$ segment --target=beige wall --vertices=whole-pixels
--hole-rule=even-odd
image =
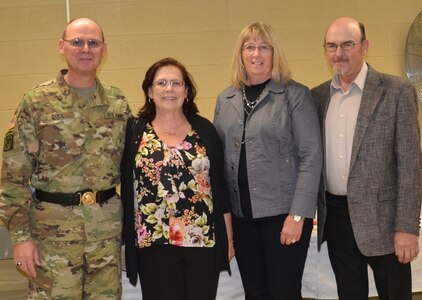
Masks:
[[[143,101],[140,86],[145,71],[153,62],[166,56],[173,56],[185,64],[193,75],[199,88],[197,103],[203,116],[212,119],[216,95],[229,84],[229,67],[234,41],[240,30],[249,23],[256,21],[266,22],[274,28],[282,43],[296,80],[312,87],[331,77],[323,56],[322,43],[325,28],[334,18],[345,15],[354,17],[365,23],[370,46],[368,60],[377,70],[405,77],[404,56],[404,47],[409,26],[422,8],[422,0],[207,0],[70,0],[70,18],[85,16],[95,18],[103,27],[109,47],[109,53],[99,75],[102,81],[118,86],[123,89],[129,100],[133,111],[137,111]],[[66,0],[0,0],[0,88],[3,94],[0,104],[0,132],[5,129],[23,93],[36,84],[54,77],[64,65],[57,51],[57,43],[66,22]]]

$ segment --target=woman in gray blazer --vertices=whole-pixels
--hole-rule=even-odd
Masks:
[[[246,299],[301,299],[301,281],[312,229],[312,223],[316,208],[316,199],[321,172],[322,156],[318,117],[308,88],[292,80],[287,62],[271,28],[267,24],[255,23],[248,26],[241,32],[235,45],[232,66],[232,84],[219,95],[216,106],[214,123],[225,150],[225,174],[232,206],[234,238],[236,257],[245,291]]]

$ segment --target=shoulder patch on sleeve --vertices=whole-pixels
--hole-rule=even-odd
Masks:
[[[13,149],[13,136],[14,138],[13,132],[12,130],[8,130],[5,135],[4,140],[4,144],[3,151],[5,152]]]
[[[12,118],[9,124],[7,129],[8,131],[12,129],[16,126],[17,114],[18,113],[15,113]]]

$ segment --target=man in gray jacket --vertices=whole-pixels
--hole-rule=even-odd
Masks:
[[[320,119],[325,159],[318,203],[318,242],[327,241],[330,260],[336,277],[339,299],[368,299],[368,265],[373,269],[375,281],[380,299],[411,300],[411,273],[410,262],[419,254],[419,223],[421,203],[421,158],[417,95],[410,83],[400,78],[377,72],[364,61],[369,45],[363,24],[351,18],[339,18],[327,28],[324,45],[328,62],[335,72],[335,77],[312,90]]]

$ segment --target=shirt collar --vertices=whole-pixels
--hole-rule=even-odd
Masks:
[[[62,69],[56,79],[59,86],[62,90],[62,94],[66,96],[62,99],[62,105],[65,107],[69,107],[74,105],[75,99],[79,99],[81,97],[77,93],[73,92],[71,88],[65,80],[64,77],[68,71],[67,69]],[[104,88],[98,78],[96,78],[96,90],[93,95],[91,99],[86,103],[87,107],[104,106],[109,105],[109,101],[105,93]]]
[[[351,86],[354,85],[356,85],[362,92],[364,87],[368,71],[368,66],[366,62],[364,62],[362,67],[360,71],[354,80],[351,84]],[[331,82],[331,90],[333,93],[333,90],[337,90],[341,89],[341,87],[339,83],[339,78],[337,74],[333,77],[333,78]]]

